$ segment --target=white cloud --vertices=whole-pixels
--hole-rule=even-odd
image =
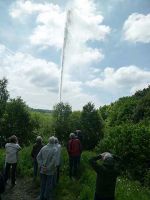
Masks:
[[[105,68],[100,78],[93,79],[92,81],[88,81],[86,84],[91,87],[96,88],[102,89],[113,94],[116,94],[122,92],[122,94],[123,96],[125,92],[128,91],[128,93],[132,93],[139,89],[142,89],[150,84],[150,71],[147,71],[136,66],[128,66],[126,67],[122,67],[118,69],[111,68],[109,67]]]
[[[55,63],[44,61],[46,60],[36,58],[28,54],[18,53],[13,53],[9,50],[3,45],[0,45],[0,56],[1,60],[0,69],[0,78],[4,77],[4,76],[8,79],[9,83],[8,88],[12,97],[20,96],[31,106],[36,107],[47,108],[51,106],[53,101],[57,101],[59,76],[60,72],[58,67]]]
[[[123,27],[124,35],[124,39],[133,42],[137,42],[150,43],[150,14],[145,15],[136,13],[133,13],[133,14],[129,16],[127,20],[125,22]]]
[[[96,97],[92,95],[85,95],[81,88],[83,87],[83,83],[91,76],[91,64],[93,65],[94,62],[100,62],[104,57],[102,50],[95,47],[90,46],[88,41],[95,42],[104,41],[107,36],[111,31],[109,26],[105,26],[103,23],[104,17],[96,10],[96,5],[93,0],[74,0],[69,2],[66,6],[66,10],[64,10],[58,5],[51,3],[46,2],[44,3],[38,3],[35,1],[17,1],[17,3],[14,3],[10,10],[10,14],[14,20],[21,20],[25,25],[30,20],[30,16],[34,16],[35,21],[35,25],[33,29],[32,33],[29,37],[29,41],[31,45],[36,46],[41,51],[49,46],[52,46],[56,48],[56,50],[61,49],[63,44],[64,30],[66,18],[66,11],[67,9],[71,10],[71,14],[69,23],[68,28],[68,34],[67,43],[65,51],[65,65],[64,69],[63,92],[63,100],[67,100],[69,98],[74,99],[74,96],[79,97],[81,102],[85,102],[92,99],[96,99]],[[36,69],[35,77],[31,78],[32,82],[36,83],[36,85],[44,87],[49,82],[44,77],[45,75],[39,69],[39,74]],[[38,81],[42,75],[43,82]]]
[[[30,55],[18,52],[13,52],[5,47],[5,46],[0,44],[0,60],[1,58],[0,67],[0,80],[5,76],[8,80],[9,84],[8,85],[8,89],[10,93],[11,98],[21,96],[24,101],[30,106],[36,108],[41,108],[52,109],[52,106],[59,101],[59,92],[60,70],[56,64],[52,62],[47,62],[46,60],[37,58]],[[81,109],[83,105],[85,105],[89,100],[94,101],[96,100],[95,96],[92,96],[84,93],[82,89],[83,83],[79,81],[71,80],[70,75],[66,73],[64,77],[63,88],[63,101],[70,103],[73,107],[73,109]],[[98,105],[98,100],[97,103]]]
[[[69,45],[68,53],[69,51],[71,54],[71,61],[76,61],[76,65],[90,62],[96,60],[100,60],[104,57],[101,51],[102,50],[90,48],[87,44],[88,41],[97,41],[104,40],[110,32],[110,28],[102,24],[103,20],[103,16],[97,13],[96,7],[93,0],[75,0],[71,2],[70,1],[70,5],[66,5],[66,8],[71,10],[70,24],[68,29],[69,31],[69,37],[68,41]],[[36,14],[36,25],[33,31],[31,36],[29,38],[32,45],[36,45],[45,47],[52,46],[56,47],[57,49],[61,49],[63,43],[64,29],[66,17],[66,12],[59,5],[55,5],[51,3],[36,3],[29,1],[17,1],[17,3],[12,6],[10,11],[10,15],[14,18],[21,19],[28,16],[32,14]]]
[[[65,14],[63,10],[57,5],[50,3],[35,3],[31,1],[16,1],[18,2],[14,3],[10,10],[10,15],[14,18],[23,22],[23,21],[30,20],[31,15],[36,15],[35,20],[36,18],[35,25],[36,25],[32,34],[29,38],[30,41],[32,45],[53,46],[57,47],[58,48],[62,47],[63,40],[63,36],[65,20]]]
[[[104,57],[102,50],[97,48],[91,47],[90,48],[89,41],[94,42],[103,41],[110,32],[110,28],[109,27],[102,24],[103,20],[103,16],[98,13],[96,9],[96,6],[92,0],[75,0],[70,6],[70,11],[71,11],[69,23],[68,28],[68,34],[67,43],[65,51],[66,56],[65,57],[65,67],[69,74],[70,73],[75,74],[77,77],[77,74],[81,76],[85,77],[85,75],[89,69],[90,65],[95,62],[100,62]]]

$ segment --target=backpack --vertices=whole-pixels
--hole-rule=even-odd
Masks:
[[[5,189],[5,182],[4,177],[1,173],[0,175],[0,194],[3,193],[4,193]]]

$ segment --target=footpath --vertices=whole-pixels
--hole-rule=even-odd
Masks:
[[[32,179],[26,179],[28,180],[22,179],[17,179],[17,183],[16,184],[12,189],[11,186],[8,182],[5,193],[2,196],[2,200],[33,200],[37,199],[37,198],[39,194],[39,188],[37,188],[37,186],[35,182],[34,183]]]

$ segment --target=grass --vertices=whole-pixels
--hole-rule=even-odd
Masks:
[[[70,180],[68,174],[68,159],[67,152],[63,150],[62,161],[61,174],[60,181],[56,189],[55,190],[55,199],[58,200],[93,200],[94,193],[95,187],[96,174],[95,173],[90,167],[88,163],[88,159],[95,153],[89,152],[84,152],[82,156],[81,164],[79,172],[79,176],[77,180]],[[139,182],[133,181],[131,181],[125,178],[121,177],[119,177],[117,182],[116,189],[116,200],[149,200],[150,198],[150,190],[147,188],[141,186]],[[19,151],[18,173],[22,178],[25,177],[32,177],[32,162],[30,154],[32,146],[22,149],[20,153]],[[4,165],[4,159],[5,155],[4,150],[0,150],[0,166],[1,170]],[[38,184],[39,186],[39,183],[35,183]]]
[[[94,193],[95,189],[96,174],[95,173],[90,167],[88,163],[88,159],[94,154],[91,152],[84,152],[82,156],[81,166],[80,169],[79,174],[80,178],[74,181],[70,180],[68,176],[68,161],[66,152],[64,152],[63,156],[64,160],[63,161],[62,174],[60,182],[55,191],[56,197],[57,200],[93,200]],[[125,178],[121,177],[119,177],[117,181],[116,190],[116,200],[149,200],[150,198],[150,190],[147,188],[141,186],[139,182],[133,181],[131,181]]]

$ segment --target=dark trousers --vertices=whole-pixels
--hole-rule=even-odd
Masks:
[[[77,173],[79,162],[79,156],[69,156],[69,167],[70,167],[69,171],[69,175],[70,177],[78,175],[77,174]]]
[[[6,163],[5,172],[5,181],[6,183],[9,177],[9,174],[11,179],[11,184],[14,185],[15,185],[16,177],[16,173],[17,163]],[[11,168],[11,172],[10,174],[10,170]]]
[[[52,175],[48,175],[42,174],[40,175],[41,179],[41,185],[40,196],[40,200],[48,200],[52,199],[53,186],[53,182],[54,176]]]
[[[59,182],[60,172],[60,166],[61,165],[57,166],[57,171],[56,182],[58,183]]]
[[[34,178],[36,178],[38,173],[38,164],[36,159],[33,160],[34,173]]]
[[[115,198],[113,197],[99,197],[95,192],[95,195],[94,200],[115,200]]]

